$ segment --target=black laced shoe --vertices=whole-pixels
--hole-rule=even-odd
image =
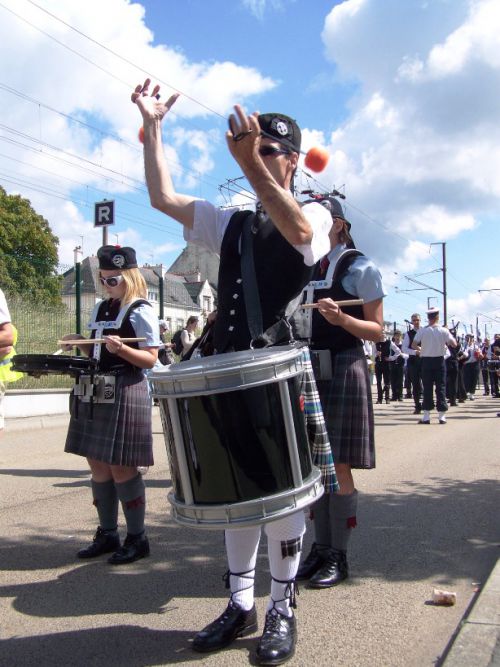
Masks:
[[[92,542],[89,546],[78,551],[77,556],[82,559],[87,559],[97,557],[103,554],[113,552],[120,548],[120,539],[116,530],[111,531],[102,529],[101,527],[98,527]]]
[[[108,563],[115,565],[125,564],[130,563],[142,558],[149,556],[150,551],[148,538],[143,533],[139,535],[127,535],[123,545],[108,559]]]
[[[224,613],[196,634],[193,641],[192,647],[195,651],[204,653],[219,650],[228,646],[237,638],[246,636],[253,633],[257,630],[257,615],[255,605],[250,610],[246,611],[231,600],[230,600]]]
[[[340,583],[348,577],[348,566],[345,551],[330,549],[324,565],[316,573],[309,581],[308,587],[318,589],[331,587]]]
[[[298,569],[295,579],[298,580],[307,580],[325,563],[325,557],[319,551],[316,543],[313,543],[310,552]]]
[[[265,627],[256,652],[256,663],[260,665],[278,665],[283,663],[294,655],[297,636],[295,616],[287,617],[283,615],[274,608],[266,613]]]

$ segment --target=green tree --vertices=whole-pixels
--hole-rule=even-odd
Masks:
[[[44,299],[52,303],[60,302],[60,280],[56,273],[58,258],[57,250],[59,239],[53,234],[47,221],[32,208],[30,201],[18,195],[9,195],[0,185],[0,287],[8,293],[28,295],[34,300]]]

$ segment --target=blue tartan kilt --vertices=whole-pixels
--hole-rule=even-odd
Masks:
[[[129,466],[153,466],[152,427],[152,411],[147,379],[143,377],[137,381],[137,376],[118,375],[116,379],[115,402],[110,404],[100,403],[93,406],[92,420],[90,417],[90,404],[78,400],[78,408],[76,412],[76,400],[72,392],[70,396],[70,421],[65,448],[65,452],[76,454],[112,465]]]
[[[316,381],[335,463],[349,464],[353,468],[371,469],[375,467],[374,420],[371,388],[368,367],[362,347],[338,352],[332,356],[333,379]]]

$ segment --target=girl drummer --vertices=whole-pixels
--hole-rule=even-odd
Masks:
[[[358,493],[355,487],[352,472],[353,468],[375,468],[374,422],[370,380],[362,340],[379,341],[383,333],[383,311],[382,300],[385,295],[380,273],[372,261],[356,250],[350,234],[350,226],[337,199],[326,196],[317,200],[331,212],[333,223],[330,232],[331,250],[317,267],[316,278],[309,285],[319,306],[312,315],[311,350],[329,361],[327,377],[315,376],[332,449],[340,488],[340,492],[326,494],[313,506],[315,541],[311,551],[299,569],[296,579],[309,580],[308,586],[312,588],[330,588],[348,577],[347,549],[352,530],[356,525]],[[362,297],[364,305],[340,309],[335,301]]]
[[[107,245],[98,249],[99,279],[109,297],[96,304],[91,324],[93,338],[101,337],[106,341],[104,345],[78,343],[89,355],[99,358],[98,372],[115,378],[115,401],[110,403],[94,403],[91,416],[88,404],[71,395],[71,416],[65,451],[86,457],[90,467],[93,499],[99,518],[99,526],[91,544],[78,552],[78,558],[90,558],[113,552],[108,562],[114,565],[129,563],[149,555],[149,544],[144,529],[145,507],[145,486],[138,468],[153,465],[151,407],[145,370],[153,367],[156,362],[160,343],[157,317],[151,305],[145,298],[147,293],[146,282],[139,271],[134,248]],[[117,529],[119,500],[124,513],[127,527],[127,536],[121,546]],[[123,342],[122,338],[145,338],[143,342]],[[64,337],[68,340],[76,337],[72,334]]]

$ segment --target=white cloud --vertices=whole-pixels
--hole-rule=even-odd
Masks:
[[[214,124],[222,136],[218,114],[226,117],[233,104],[272,89],[276,83],[253,68],[227,61],[193,62],[173,47],[154,44],[152,31],[145,24],[144,8],[127,0],[86,0],[84,11],[80,3],[60,0],[45,0],[43,6],[69,24],[127,59],[132,65],[122,61],[29,3],[5,0],[6,9],[1,8],[2,36],[0,43],[0,99],[4,139],[0,143],[0,172],[11,177],[20,175],[39,185],[43,181],[45,193],[25,189],[24,196],[30,197],[39,212],[46,217],[60,240],[60,262],[72,263],[75,225],[93,242],[97,239],[87,220],[70,216],[64,223],[60,221],[61,203],[49,195],[49,188],[57,190],[60,197],[97,200],[105,193],[108,199],[114,195],[145,196],[142,151],[137,139],[140,116],[134,105],[128,102],[132,88],[146,77],[145,72],[166,73],[162,93],[166,99],[170,86],[184,92],[170,115],[167,131],[191,122],[184,144],[189,147],[188,156],[181,164],[175,146],[165,149],[173,165],[174,177],[187,188],[214,168],[213,152],[217,146]],[[67,116],[77,117],[88,125],[97,126],[116,136],[115,140],[103,133],[71,121]],[[9,192],[19,186],[6,179],[1,181]],[[73,51],[64,48],[34,27],[46,32]],[[144,210],[143,222],[151,221],[154,212]],[[194,121],[204,127],[191,128]],[[195,103],[190,97],[194,97],[205,106]],[[200,139],[206,131],[206,142]]]

